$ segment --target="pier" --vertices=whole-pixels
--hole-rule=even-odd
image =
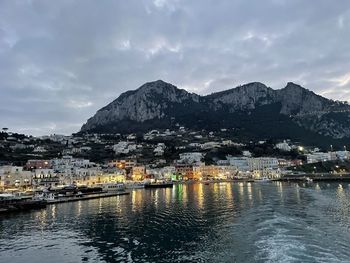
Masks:
[[[61,197],[57,199],[51,200],[47,200],[47,204],[53,204],[70,202],[86,200],[102,198],[118,196],[124,195],[128,195],[131,193],[130,192],[123,192],[109,192],[92,194],[84,196],[77,196]]]
[[[289,175],[291,176],[285,176],[281,178],[273,180],[276,181],[283,181],[281,182],[288,181],[306,181],[307,179],[308,178],[313,180],[311,181],[319,181],[317,182],[324,181],[335,181],[346,182],[350,182],[350,174],[305,174],[296,176]]]

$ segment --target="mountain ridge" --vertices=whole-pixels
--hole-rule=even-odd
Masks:
[[[296,125],[302,129],[324,136],[329,136],[335,139],[350,138],[350,131],[347,127],[350,109],[350,105],[325,98],[292,82],[288,82],[284,88],[275,90],[260,82],[252,82],[230,89],[203,96],[188,92],[162,80],[145,83],[137,89],[122,93],[119,97],[101,109],[82,126],[81,132],[117,132],[128,133],[153,129],[171,127],[176,123],[196,129],[210,129],[229,128],[248,129],[247,124],[252,125],[254,120],[250,115],[259,116],[259,120],[269,119],[270,124],[274,120],[269,118],[274,115],[277,123],[280,118],[290,126]],[[315,123],[313,117],[317,117],[322,123]],[[267,111],[266,116],[258,113]]]

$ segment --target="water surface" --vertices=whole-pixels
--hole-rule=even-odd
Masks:
[[[23,263],[48,262],[52,263],[73,262],[350,262],[350,189],[348,184],[332,183],[328,184],[250,183],[218,183],[209,185],[197,184],[177,185],[172,189],[147,189],[135,190],[128,196],[115,197],[52,205],[43,210],[0,217],[0,262]]]

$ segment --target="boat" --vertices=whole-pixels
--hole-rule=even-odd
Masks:
[[[208,180],[204,180],[206,181],[202,181],[205,185],[209,185],[210,183],[210,181]]]
[[[126,189],[141,189],[145,188],[145,184],[141,182],[134,182],[132,183],[126,183]]]
[[[255,182],[261,182],[262,183],[267,182],[271,182],[271,181],[268,177],[264,176],[266,177],[262,177],[261,179],[255,180]]]
[[[102,191],[107,192],[121,192],[126,190],[126,187],[124,183],[103,183],[99,184],[96,184],[101,187],[102,187]]]
[[[144,188],[172,188],[173,186],[173,182],[153,182],[151,183],[146,183],[144,186]]]
[[[63,198],[72,197],[80,197],[107,192],[106,190],[103,190],[102,186],[95,186],[91,187],[83,186],[62,186],[64,187],[54,188],[47,188],[41,189],[36,191],[34,197],[35,200],[42,200],[51,202],[55,200],[58,200]]]
[[[313,182],[313,179],[309,178],[311,177],[307,177],[305,178],[306,182],[311,183]]]
[[[6,194],[0,194],[0,212],[15,212],[24,211],[28,210],[45,208],[47,204],[45,201],[41,200],[36,200],[32,198],[27,196],[23,197],[21,196],[17,196],[13,194],[9,194],[5,193]]]

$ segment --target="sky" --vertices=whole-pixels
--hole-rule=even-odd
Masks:
[[[292,81],[323,96],[337,100],[350,101],[350,0],[319,0],[315,1],[295,0],[105,0],[61,0],[57,1],[37,0],[0,0],[0,126],[8,127],[11,131],[34,135],[55,134],[68,134],[79,131],[81,125],[99,109],[115,99],[123,92],[137,88],[146,82],[160,79],[192,92],[203,95],[227,89],[250,82],[259,81],[274,89],[283,88],[287,82]]]

